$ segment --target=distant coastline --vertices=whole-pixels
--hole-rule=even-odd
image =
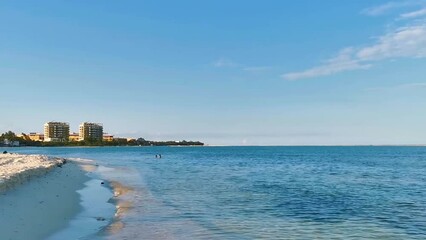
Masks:
[[[23,137],[26,136],[23,134],[20,136],[11,131],[9,131],[0,135],[0,147],[81,147],[86,146],[90,147],[113,146],[204,146],[204,143],[199,141],[188,141],[184,140],[180,141],[159,141],[145,140],[144,138],[132,139],[121,138],[117,138],[107,141],[97,139],[93,139],[89,138],[81,141],[38,141]]]

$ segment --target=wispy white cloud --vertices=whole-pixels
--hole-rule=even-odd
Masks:
[[[233,68],[242,71],[244,71],[252,73],[257,73],[264,72],[273,68],[270,66],[247,66],[243,64],[236,62],[227,58],[220,58],[212,63],[213,66],[219,68]]]
[[[218,67],[237,67],[241,66],[241,65],[229,59],[225,58],[221,58],[213,62],[213,66]]]
[[[353,57],[354,49],[352,48],[347,48],[342,50],[341,50],[339,54],[335,57],[328,60],[322,65],[315,67],[299,72],[294,72],[283,74],[282,77],[287,80],[297,80],[307,78],[330,75],[336,73],[344,71],[360,69],[366,69],[370,67],[370,64],[363,64]]]
[[[402,19],[413,18],[421,17],[426,15],[426,8],[422,8],[422,9],[414,11],[401,14],[400,16]]]
[[[377,61],[401,58],[426,58],[426,20],[421,18],[424,15],[426,15],[426,10],[421,10],[415,12],[407,13],[406,17],[414,18],[408,25],[394,29],[377,38],[376,42],[368,46],[362,47],[351,47],[341,50],[335,57],[325,61],[321,65],[305,70],[298,72],[291,72],[281,75],[285,80],[295,80],[329,75],[341,72],[353,70],[366,69],[370,68]],[[385,5],[389,7],[391,5]]]
[[[394,1],[390,2],[380,5],[367,8],[361,11],[363,14],[371,16],[377,16],[385,14],[391,12],[392,10],[410,7],[416,6],[423,5],[426,3],[426,1],[422,0],[407,0],[403,1]]]
[[[357,53],[355,57],[361,61],[375,61],[385,59],[403,57],[412,57],[417,58],[426,57],[426,23],[421,25],[417,25],[406,27],[399,28],[393,32],[387,34],[379,38],[379,41],[375,44],[369,47],[361,48]]]
[[[372,16],[376,16],[381,15],[394,8],[399,7],[400,7],[401,3],[390,2],[382,5],[381,5],[368,8],[363,10],[362,13],[368,15]]]

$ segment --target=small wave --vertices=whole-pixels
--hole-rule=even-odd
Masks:
[[[96,162],[95,160],[82,158],[66,158],[69,160],[80,163],[87,164],[95,164]]]

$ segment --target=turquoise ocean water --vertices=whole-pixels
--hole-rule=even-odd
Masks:
[[[133,187],[136,191],[128,197],[134,207],[123,217],[124,229],[113,237],[120,239],[329,239],[426,239],[426,147],[103,147],[99,148],[13,148],[8,151],[95,160],[101,165],[118,169],[111,173],[126,185]],[[161,159],[155,158],[155,154],[163,154]]]

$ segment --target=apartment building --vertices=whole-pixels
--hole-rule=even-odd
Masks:
[[[44,134],[31,132],[31,133],[28,134],[30,135],[27,135],[30,140],[35,141],[44,141]]]
[[[86,140],[88,139],[93,140],[97,140],[102,141],[103,139],[103,128],[102,124],[98,123],[95,123],[85,122],[81,124],[80,125],[79,130],[79,134],[80,140]]]
[[[74,133],[70,133],[69,137],[69,141],[72,142],[80,141],[80,138],[79,133],[72,132]]]
[[[110,134],[104,134],[103,137],[103,141],[108,142],[112,142],[114,140],[114,136]]]
[[[23,133],[16,135],[19,137],[25,139],[23,140],[32,141],[44,141],[44,135],[45,134],[32,132],[28,134]]]
[[[70,128],[69,127],[69,123],[63,122],[49,122],[44,124],[44,141],[47,142],[63,142],[68,141],[69,137],[69,132]]]

